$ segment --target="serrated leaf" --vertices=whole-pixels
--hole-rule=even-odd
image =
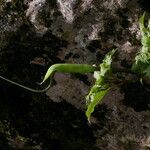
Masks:
[[[107,78],[111,76],[111,67],[112,59],[114,58],[112,58],[114,54],[117,51],[114,49],[106,55],[103,61],[100,65],[100,71],[95,71],[94,74],[94,78],[96,79],[95,84],[91,89],[89,93],[86,98],[87,106],[86,115],[88,119],[89,121],[90,119],[90,117],[94,110],[96,105],[101,102],[104,96],[106,95],[110,88],[108,83],[107,82]]]
[[[92,112],[93,114],[96,105],[101,102],[103,98],[107,93],[109,89],[110,88],[105,88],[107,89],[99,89],[99,91],[95,92],[91,95],[91,99],[92,99],[89,104],[87,109],[86,114],[87,117],[89,122],[90,122],[90,117]]]
[[[150,67],[150,21],[149,19],[147,29],[144,24],[145,13],[140,17],[139,22],[139,23],[141,34],[141,42],[142,46],[135,58],[135,61],[133,65],[132,66],[131,70],[134,72],[144,76],[150,77],[149,69]]]

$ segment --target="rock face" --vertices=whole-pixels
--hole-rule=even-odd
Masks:
[[[0,36],[1,34],[0,39],[0,50],[4,48],[8,43],[10,38],[17,30],[23,23],[23,19],[22,14],[20,11],[14,10],[16,9],[12,7],[16,7],[12,5],[12,6],[10,5],[11,1],[4,1],[2,0],[0,3]]]
[[[145,1],[135,0],[31,0],[0,0],[0,59],[1,65],[0,70],[3,75],[23,83],[33,86],[33,82],[40,80],[49,66],[55,63],[78,63],[99,64],[107,52],[113,48],[118,48],[118,55],[114,63],[121,67],[129,69],[133,61],[135,54],[140,46],[140,33],[138,23],[139,18],[145,9],[148,9]],[[6,87],[5,83],[0,86],[2,97],[6,97],[0,103],[0,108],[4,105],[0,112],[0,139],[0,149],[5,147],[18,149],[20,144],[21,148],[42,149],[53,149],[59,140],[60,146],[58,149],[91,149],[89,150],[102,149],[122,150],[129,149],[139,149],[149,147],[150,143],[149,135],[150,127],[149,94],[139,85],[135,84],[131,85],[127,83],[123,88],[119,86],[111,91],[104,99],[104,103],[97,108],[92,119],[93,126],[89,126],[83,117],[84,113],[79,111],[85,108],[85,97],[88,92],[90,85],[94,82],[91,74],[85,75],[71,75],[57,74],[54,78],[55,82],[54,86],[43,96],[32,95],[23,91],[17,93],[18,89],[14,89],[14,93],[11,92],[12,87]],[[12,131],[8,136],[6,125]],[[52,102],[60,102],[58,106]],[[39,127],[45,125],[43,130]],[[17,99],[24,100],[20,103]],[[126,80],[129,76],[124,75]],[[65,137],[69,134],[70,138]],[[59,116],[63,117],[60,120]]]

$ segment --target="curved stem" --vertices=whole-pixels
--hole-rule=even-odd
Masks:
[[[45,88],[41,90],[37,90],[23,85],[8,79],[3,77],[4,76],[0,76],[0,79],[4,80],[12,84],[20,87],[27,90],[32,92],[39,93],[46,92],[51,86],[51,82],[50,80],[50,84]]]
[[[48,78],[50,78],[50,82],[48,86],[45,88],[41,90],[37,90],[23,85],[8,79],[2,76],[0,76],[0,79],[4,80],[10,83],[25,89],[30,91],[33,92],[39,93],[46,92],[51,86],[51,81],[55,72],[70,73],[90,73],[95,71],[96,69],[96,67],[90,65],[84,64],[54,64],[56,65],[52,65],[48,70],[43,80],[40,84],[40,85],[44,83]]]

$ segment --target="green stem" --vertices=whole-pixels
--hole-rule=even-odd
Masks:
[[[0,76],[0,80],[1,79],[8,82],[12,84],[20,87],[27,90],[32,92],[39,93],[46,92],[51,86],[51,81],[50,83],[47,87],[41,90],[31,89],[33,88],[28,87],[13,81],[3,77],[4,76]]]
[[[96,67],[90,65],[84,64],[54,64],[56,65],[52,65],[48,70],[43,80],[40,84],[44,83],[48,78],[50,78],[50,82],[48,86],[45,88],[41,90],[31,89],[33,88],[28,87],[13,81],[6,78],[2,76],[0,76],[0,79],[4,80],[10,83],[25,89],[30,91],[33,92],[39,93],[46,92],[51,86],[51,81],[55,72],[70,73],[90,73],[95,71],[96,69]]]

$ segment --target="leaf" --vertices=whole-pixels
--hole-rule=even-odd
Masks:
[[[141,42],[142,46],[135,58],[135,61],[133,65],[132,66],[131,70],[136,73],[141,75],[144,76],[150,77],[150,21],[149,19],[147,29],[144,24],[145,13],[140,17],[139,22],[139,23],[141,34]]]
[[[114,49],[106,55],[103,61],[100,65],[100,71],[95,71],[94,74],[94,78],[96,79],[95,84],[91,89],[89,93],[86,97],[86,101],[87,105],[86,115],[88,119],[88,121],[90,121],[90,117],[91,115],[94,111],[95,107],[98,103],[102,101],[103,97],[106,95],[110,88],[108,83],[107,82],[107,78],[111,76],[111,68],[112,58],[114,54],[117,51]]]
[[[110,88],[105,88],[107,89],[100,89],[96,92],[94,92],[91,96],[91,100],[86,111],[86,115],[88,119],[89,123],[90,121],[90,117],[91,115],[94,111],[95,107],[98,103],[102,101],[103,98],[107,93],[109,89]]]

